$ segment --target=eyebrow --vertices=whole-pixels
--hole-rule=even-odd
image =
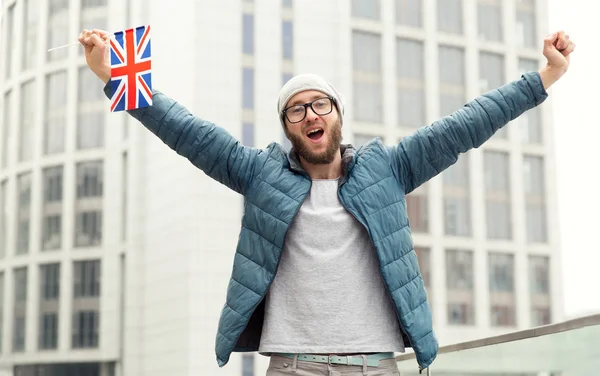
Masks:
[[[320,94],[316,94],[311,97],[310,98],[307,102],[299,101],[301,100],[296,100],[292,102],[288,103],[289,104],[285,107],[289,107],[297,105],[301,103],[307,103],[314,100],[318,98],[323,98],[327,97],[327,95],[323,93],[318,93]]]

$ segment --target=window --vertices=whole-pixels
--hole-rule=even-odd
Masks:
[[[54,263],[52,264],[46,264],[40,266],[40,299],[45,301],[50,300],[58,300],[60,292],[60,263]]]
[[[15,24],[15,10],[16,2],[8,7],[6,15],[6,28],[7,32],[4,46],[3,53],[5,61],[5,78],[10,78],[12,73],[13,45],[13,41],[16,35]]]
[[[254,368],[254,358],[255,360],[254,354],[253,354],[246,353],[242,355],[242,376],[253,376],[255,375]]]
[[[17,215],[17,236],[16,253],[17,255],[26,254],[29,252],[29,240],[31,211],[31,173],[22,173],[17,178],[17,192],[18,196]]]
[[[531,314],[531,325],[534,327],[540,326],[547,325],[551,324],[551,312],[550,307],[542,307],[544,308],[533,307]]]
[[[380,0],[352,0],[351,4],[351,8],[352,16],[358,18],[362,18],[375,20],[379,20],[381,11],[380,8]]]
[[[14,269],[13,277],[14,275],[14,310],[13,316],[14,318],[13,325],[12,352],[23,352],[25,348],[26,317],[27,299],[27,284],[28,276],[26,267]]]
[[[67,76],[66,71],[59,71],[59,72],[48,75],[46,79],[46,100],[44,126],[44,155],[52,154],[64,152],[65,144],[66,103],[67,97]]]
[[[471,236],[471,217],[469,177],[469,163],[468,154],[463,154],[458,159],[456,163],[442,172],[443,182],[444,206],[444,220],[445,234],[452,236]]]
[[[516,1],[516,37],[517,43],[522,46],[529,47],[535,47],[537,40],[536,25],[535,2],[533,0],[529,1]]]
[[[72,348],[97,348],[99,341],[99,311],[78,311],[73,316],[72,341]]]
[[[462,0],[437,0],[437,19],[438,31],[454,34],[463,34],[463,7]]]
[[[516,325],[516,319],[514,269],[514,256],[511,254],[491,252],[488,256],[489,287],[490,295],[490,321],[492,326],[512,326]]]
[[[58,317],[57,313],[43,313],[40,317],[39,349],[56,349],[58,340]]]
[[[22,85],[21,90],[21,101],[20,116],[21,120],[19,124],[19,146],[18,157],[20,162],[26,162],[32,160],[34,125],[34,116],[37,111],[35,106],[36,100],[35,96],[36,92],[35,80],[30,80]]]
[[[252,14],[244,13],[242,16],[242,28],[243,26],[242,35],[242,49],[243,53],[249,55],[253,55],[254,51],[254,15]]]
[[[254,146],[254,124],[252,123],[243,123],[242,130],[242,144],[252,147]]]
[[[22,65],[23,70],[31,69],[34,65],[37,59],[37,36],[39,35],[38,24],[38,14],[39,10],[37,1],[33,0],[23,0],[23,14],[24,18],[23,27],[23,36]]]
[[[5,180],[0,183],[0,259],[4,258],[6,254],[6,242],[7,226],[7,222],[9,218],[7,211],[7,180]]]
[[[403,39],[398,39],[396,49],[398,89],[398,112],[399,126],[410,128],[417,128],[425,124],[425,94],[424,73],[423,69],[424,65],[424,55],[423,42]]]
[[[491,292],[514,292],[514,257],[512,254],[494,253],[489,253],[489,262],[488,266],[489,270],[489,284]]]
[[[75,246],[80,247],[101,245],[102,239],[102,225],[103,169],[102,161],[79,162],[76,167],[77,173],[77,199],[75,205]]]
[[[100,296],[101,277],[100,262],[99,260],[87,260],[85,261],[78,261],[74,263],[74,269],[73,273],[74,279],[74,283],[73,290],[75,298],[90,297],[96,297]]]
[[[287,8],[292,8],[293,6],[293,0],[283,0],[282,3],[282,7]]]
[[[527,232],[527,241],[531,243],[543,243],[547,241],[547,230],[546,211],[545,194],[544,161],[543,157],[525,155],[523,159],[523,165],[525,197]]]
[[[418,28],[422,27],[422,7],[421,0],[395,0],[396,10],[396,23],[399,25],[403,25]]]
[[[85,149],[100,148],[104,146],[104,124],[106,108],[105,107],[105,97],[103,91],[103,83],[86,67],[79,68],[78,91],[78,102],[77,109],[78,113],[77,136],[77,149]]]
[[[69,31],[69,0],[48,0],[48,13],[47,36],[47,49],[64,45],[69,43],[70,32]],[[47,57],[48,61],[54,61],[66,58],[67,56],[68,49],[62,48],[63,49],[54,50],[47,53]],[[100,24],[93,27],[97,27],[100,28]]]
[[[381,35],[358,31],[353,31],[352,36],[352,44],[353,86],[353,100],[355,120],[377,123],[383,123],[382,81],[381,70],[382,70],[381,55]]]
[[[5,92],[2,112],[3,110],[3,125],[2,144],[1,167],[6,169],[8,162],[9,151],[8,149],[10,144],[11,136],[11,127],[12,121],[11,117],[12,101],[12,91]]]
[[[254,109],[254,69],[252,68],[244,67],[242,71],[242,78],[243,80],[242,84],[243,88],[243,92],[242,105],[244,109]]]
[[[486,215],[487,235],[488,239],[501,239],[508,240],[512,239],[511,199],[510,194],[509,167],[509,153],[492,151],[484,151],[484,173],[486,197]]]
[[[98,28],[96,29],[108,30],[108,25],[107,18],[108,20],[107,0],[81,0],[80,21],[79,30]],[[83,55],[84,48],[79,48],[79,54]]]
[[[61,248],[62,220],[62,207],[63,185],[63,166],[57,166],[43,169],[43,201],[42,212],[42,250],[55,250]]]
[[[293,25],[292,21],[284,20],[282,23],[282,41],[283,59],[287,59],[289,60],[293,59],[293,39],[294,41],[293,32]]]
[[[427,184],[424,184],[406,196],[406,201],[407,211],[411,229],[413,232],[420,233],[427,233],[429,230],[429,224],[428,220],[429,218],[428,205]]]
[[[462,48],[446,46],[440,46],[438,51],[440,86],[440,116],[450,115],[464,106],[466,94],[465,81],[465,54]]]
[[[514,121],[518,123],[521,136],[521,142],[529,144],[540,144],[543,142],[542,125],[541,112],[539,107],[536,107],[524,113]],[[536,60],[521,58],[519,60],[519,70],[521,74],[527,72],[534,72],[538,70],[539,62]]]
[[[474,280],[473,273],[474,269],[473,254],[471,251],[454,250],[446,250],[446,272],[447,282],[446,280],[448,299],[448,323],[452,325],[472,325],[475,323],[474,302]]]
[[[545,256],[530,256],[529,258],[530,290],[531,294],[535,294],[550,295],[550,262],[549,257]]]
[[[478,30],[479,38],[492,41],[503,41],[503,35],[502,37],[503,30],[502,25],[503,21],[502,16],[502,0],[478,0],[477,8],[478,26]]]

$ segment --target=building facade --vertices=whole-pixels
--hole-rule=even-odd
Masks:
[[[79,45],[47,52],[50,48],[74,42],[83,27],[116,31],[144,24],[152,25],[153,87],[175,98],[199,116],[224,127],[244,144],[262,148],[274,140],[289,148],[275,110],[279,87],[295,74],[312,71],[329,79],[346,98],[343,138],[357,147],[375,136],[390,144],[455,110],[480,93],[519,78],[521,71],[537,70],[543,62],[542,39],[547,27],[546,0],[248,0],[225,1],[5,0],[1,4],[0,91],[0,375],[236,375],[264,375],[268,359],[255,354],[235,354],[226,368],[218,369],[214,354],[216,329],[231,270],[242,212],[242,198],[205,176],[126,114],[109,112],[100,81],[89,71]],[[456,164],[406,197],[418,258],[433,310],[435,328],[442,345],[562,320],[562,300],[551,106],[546,103],[509,124],[482,147],[461,156]]]

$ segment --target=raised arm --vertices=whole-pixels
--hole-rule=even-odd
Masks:
[[[244,146],[224,129],[193,115],[185,107],[158,91],[153,89],[153,102],[152,106],[126,111],[180,155],[187,159],[211,177],[239,193],[244,194],[253,177],[260,150]],[[109,51],[108,43],[109,37],[106,32],[98,30],[90,31],[84,30],[78,39],[85,49],[86,60],[90,68],[105,84],[104,93],[111,98]]]
[[[548,61],[547,65],[538,72],[525,73],[520,79],[479,96],[454,113],[416,131],[413,135],[403,138],[398,145],[390,148],[391,162],[399,182],[405,193],[409,193],[457,161],[459,154],[480,146],[495,134],[499,129],[525,112],[541,104],[547,97],[547,89],[563,75],[568,68],[570,54],[575,46],[564,33],[560,32],[546,38],[544,42],[544,54]]]

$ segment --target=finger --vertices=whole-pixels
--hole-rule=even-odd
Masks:
[[[86,47],[90,47],[94,45],[93,44],[89,42],[88,37],[89,39],[89,34],[87,30],[84,29],[80,34],[78,39],[81,44]]]
[[[102,48],[105,46],[105,42],[96,34],[93,34],[86,38],[86,43],[90,44],[88,45],[93,45],[94,47],[98,47]]]
[[[568,45],[569,41],[569,36],[565,34],[564,36],[559,37],[557,44],[557,49],[561,50],[561,51],[565,49]]]
[[[574,51],[576,46],[575,43],[571,42],[570,42],[567,47],[563,50],[561,52],[565,57],[569,55]]]
[[[545,38],[544,39],[544,43],[546,46],[550,46],[554,44],[558,37],[558,33],[554,33],[549,35]]]
[[[93,28],[92,33],[99,35],[102,39],[103,38],[109,34],[107,31],[99,29],[94,29]]]

